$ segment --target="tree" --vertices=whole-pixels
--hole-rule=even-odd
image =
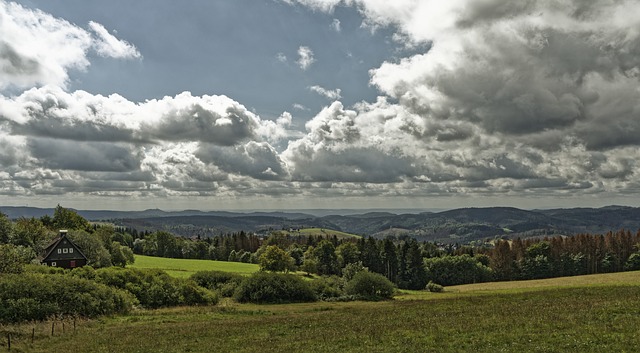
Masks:
[[[312,273],[316,273],[318,268],[318,262],[314,255],[314,248],[313,246],[309,246],[305,252],[304,251],[303,262],[300,268],[303,272],[304,271],[309,275]]]
[[[95,268],[102,267],[108,267],[112,265],[110,252],[105,247],[103,242],[97,235],[88,233],[82,230],[73,230],[68,233],[69,239],[76,245],[79,247],[82,252],[87,258],[87,264]]]
[[[395,282],[397,281],[398,271],[398,257],[395,245],[391,239],[387,238],[383,241],[383,243],[381,251],[381,255],[383,267],[383,273],[390,281]]]
[[[510,248],[509,242],[501,240],[496,242],[494,249],[490,252],[490,266],[493,270],[497,280],[510,280],[514,279],[514,273],[515,269],[514,262],[515,257]]]
[[[266,247],[264,253],[260,256],[259,261],[260,269],[264,271],[287,271],[293,267],[293,259],[287,253],[287,252],[275,245],[270,245]]]
[[[156,252],[156,256],[163,257],[177,257],[178,252],[176,239],[174,235],[170,233],[163,231],[159,231],[155,233],[155,237],[157,249]],[[224,259],[226,260],[228,258],[228,254]]]
[[[11,239],[13,236],[13,225],[12,223],[6,215],[1,212],[0,213],[0,244],[4,244],[9,243]]]
[[[338,261],[337,256],[335,252],[335,247],[333,243],[327,240],[323,240],[315,247],[313,251],[313,255],[317,261],[317,273],[321,275],[329,275],[338,273]]]
[[[81,230],[89,230],[90,226],[89,222],[81,216],[74,210],[64,208],[58,204],[54,211],[53,222],[54,227],[58,229]]]
[[[304,256],[304,249],[300,248],[298,244],[293,244],[288,248],[287,252],[294,260],[294,265],[297,266],[301,266],[303,262]]]
[[[359,244],[361,247],[361,259],[365,267],[369,268],[370,271],[378,273],[383,273],[384,271],[378,245],[375,239],[370,236],[365,242],[364,238]]]
[[[109,252],[111,257],[111,263],[115,266],[125,267],[128,264],[133,264],[135,260],[133,252],[129,247],[121,245],[120,242],[112,241],[109,248]]]
[[[411,289],[420,289],[424,288],[427,282],[427,275],[422,256],[418,243],[413,239],[405,242],[403,246],[403,261],[400,262],[405,266],[399,270],[401,271],[399,284],[400,288]]]
[[[357,263],[360,259],[360,252],[358,248],[354,243],[350,242],[345,242],[341,244],[336,248],[336,253],[338,257],[340,266],[342,268],[351,263]]]
[[[53,237],[41,222],[41,221],[35,218],[27,218],[21,217],[16,222],[14,228],[14,236],[11,242],[16,245],[24,246],[32,248],[36,254],[41,253],[48,242],[53,239]]]

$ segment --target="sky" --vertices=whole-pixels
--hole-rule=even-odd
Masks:
[[[153,208],[215,210],[357,208],[440,208],[510,206],[523,208],[596,207],[614,204],[639,205],[640,179],[640,3],[636,0],[446,0],[221,0],[181,2],[164,0],[38,0],[13,2],[0,0],[0,205],[132,210]]]

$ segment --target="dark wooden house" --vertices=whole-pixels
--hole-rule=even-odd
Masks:
[[[67,230],[60,230],[59,236],[44,250],[42,260],[41,259],[42,264],[53,267],[72,268],[85,266],[87,263],[87,258],[82,252],[71,240],[67,238]]]

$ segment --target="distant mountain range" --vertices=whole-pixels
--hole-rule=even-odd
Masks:
[[[235,231],[263,232],[280,229],[316,227],[381,238],[389,236],[407,236],[422,240],[465,243],[476,240],[499,237],[523,237],[549,235],[572,235],[580,233],[604,233],[621,229],[628,229],[635,232],[640,228],[640,208],[621,206],[610,206],[601,208],[584,208],[533,210],[525,210],[507,207],[467,208],[436,212],[408,213],[397,214],[386,210],[382,211],[349,214],[343,210],[342,215],[331,215],[330,211],[308,213],[275,211],[245,213],[221,211],[208,212],[193,210],[169,212],[156,209],[141,211],[109,211],[77,210],[79,214],[92,221],[104,221],[141,230],[166,230],[182,236],[209,236]],[[13,219],[21,217],[40,217],[44,215],[53,215],[53,209],[26,207],[0,207],[0,211]]]

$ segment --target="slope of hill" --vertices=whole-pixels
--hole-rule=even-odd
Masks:
[[[266,233],[270,230],[310,228],[330,229],[346,233],[379,237],[396,236],[407,236],[430,241],[467,243],[475,240],[499,237],[523,237],[551,235],[571,235],[581,233],[604,233],[621,229],[628,229],[634,232],[640,228],[640,208],[617,206],[610,206],[601,208],[585,208],[534,210],[524,210],[510,207],[466,208],[437,212],[395,214],[390,212],[366,212],[361,214],[314,216],[305,213],[269,212],[240,213],[234,212],[207,212],[192,210],[173,212],[150,210],[132,212],[120,211],[77,211],[89,220],[109,220],[119,225],[147,231],[165,230],[184,236],[208,236],[241,231]],[[39,217],[45,214],[53,215],[53,209],[43,209],[24,207],[0,207],[0,211],[12,218],[25,217]]]

